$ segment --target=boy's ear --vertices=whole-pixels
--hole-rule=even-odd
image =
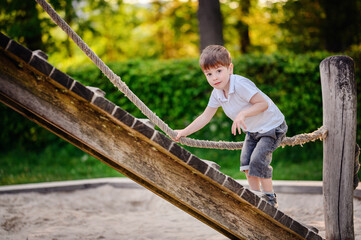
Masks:
[[[230,63],[229,68],[231,74],[233,74],[233,65],[234,64]]]

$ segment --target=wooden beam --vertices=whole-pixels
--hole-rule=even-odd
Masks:
[[[100,95],[96,94],[81,84],[75,81],[43,60],[32,54],[28,57],[30,51],[13,41],[9,42],[4,41],[5,36],[0,34],[0,101],[11,107],[15,110],[107,164],[218,231],[231,239],[320,239],[322,238],[302,224],[269,205],[231,178],[223,174],[187,151],[157,131],[144,124]]]
[[[328,131],[328,136],[323,142],[323,182],[324,206],[326,233],[326,239],[354,239],[353,208],[353,186],[354,174],[355,154],[357,113],[357,103],[356,82],[354,76],[354,63],[352,59],[346,56],[332,56],[322,61],[320,65],[323,103],[323,125]]]

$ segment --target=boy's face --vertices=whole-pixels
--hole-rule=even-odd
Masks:
[[[229,86],[230,75],[233,74],[233,67],[232,63],[227,67],[220,65],[203,71],[206,77],[209,84],[214,88],[224,90],[228,88]]]

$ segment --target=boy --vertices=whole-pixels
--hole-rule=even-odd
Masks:
[[[241,156],[241,165],[240,170],[245,172],[249,184],[250,190],[272,205],[278,207],[276,195],[273,190],[272,179],[272,173],[273,169],[270,165],[273,151],[279,146],[282,140],[286,136],[287,127],[284,116],[271,99],[257,88],[255,84],[248,79],[238,75],[233,75],[233,66],[229,52],[223,46],[215,45],[210,45],[202,51],[199,62],[208,82],[213,88],[208,105],[202,114],[183,130],[176,130],[177,134],[176,141],[197,131],[204,127],[212,118],[220,105],[228,117],[233,120],[231,131],[233,135],[241,134],[241,128],[246,134]],[[261,191],[262,186],[263,194]]]

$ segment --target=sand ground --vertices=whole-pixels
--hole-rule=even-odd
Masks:
[[[0,239],[26,239],[30,240],[37,239],[118,239],[136,240],[163,239],[223,240],[228,239],[216,231],[147,190],[143,189],[121,189],[107,185],[101,187],[70,192],[36,193],[4,194],[0,196]],[[317,227],[320,231],[321,237],[325,234],[322,199],[322,195],[298,194],[278,194],[280,210],[297,220],[303,223]],[[361,200],[354,199],[354,226],[356,239],[361,240]]]

